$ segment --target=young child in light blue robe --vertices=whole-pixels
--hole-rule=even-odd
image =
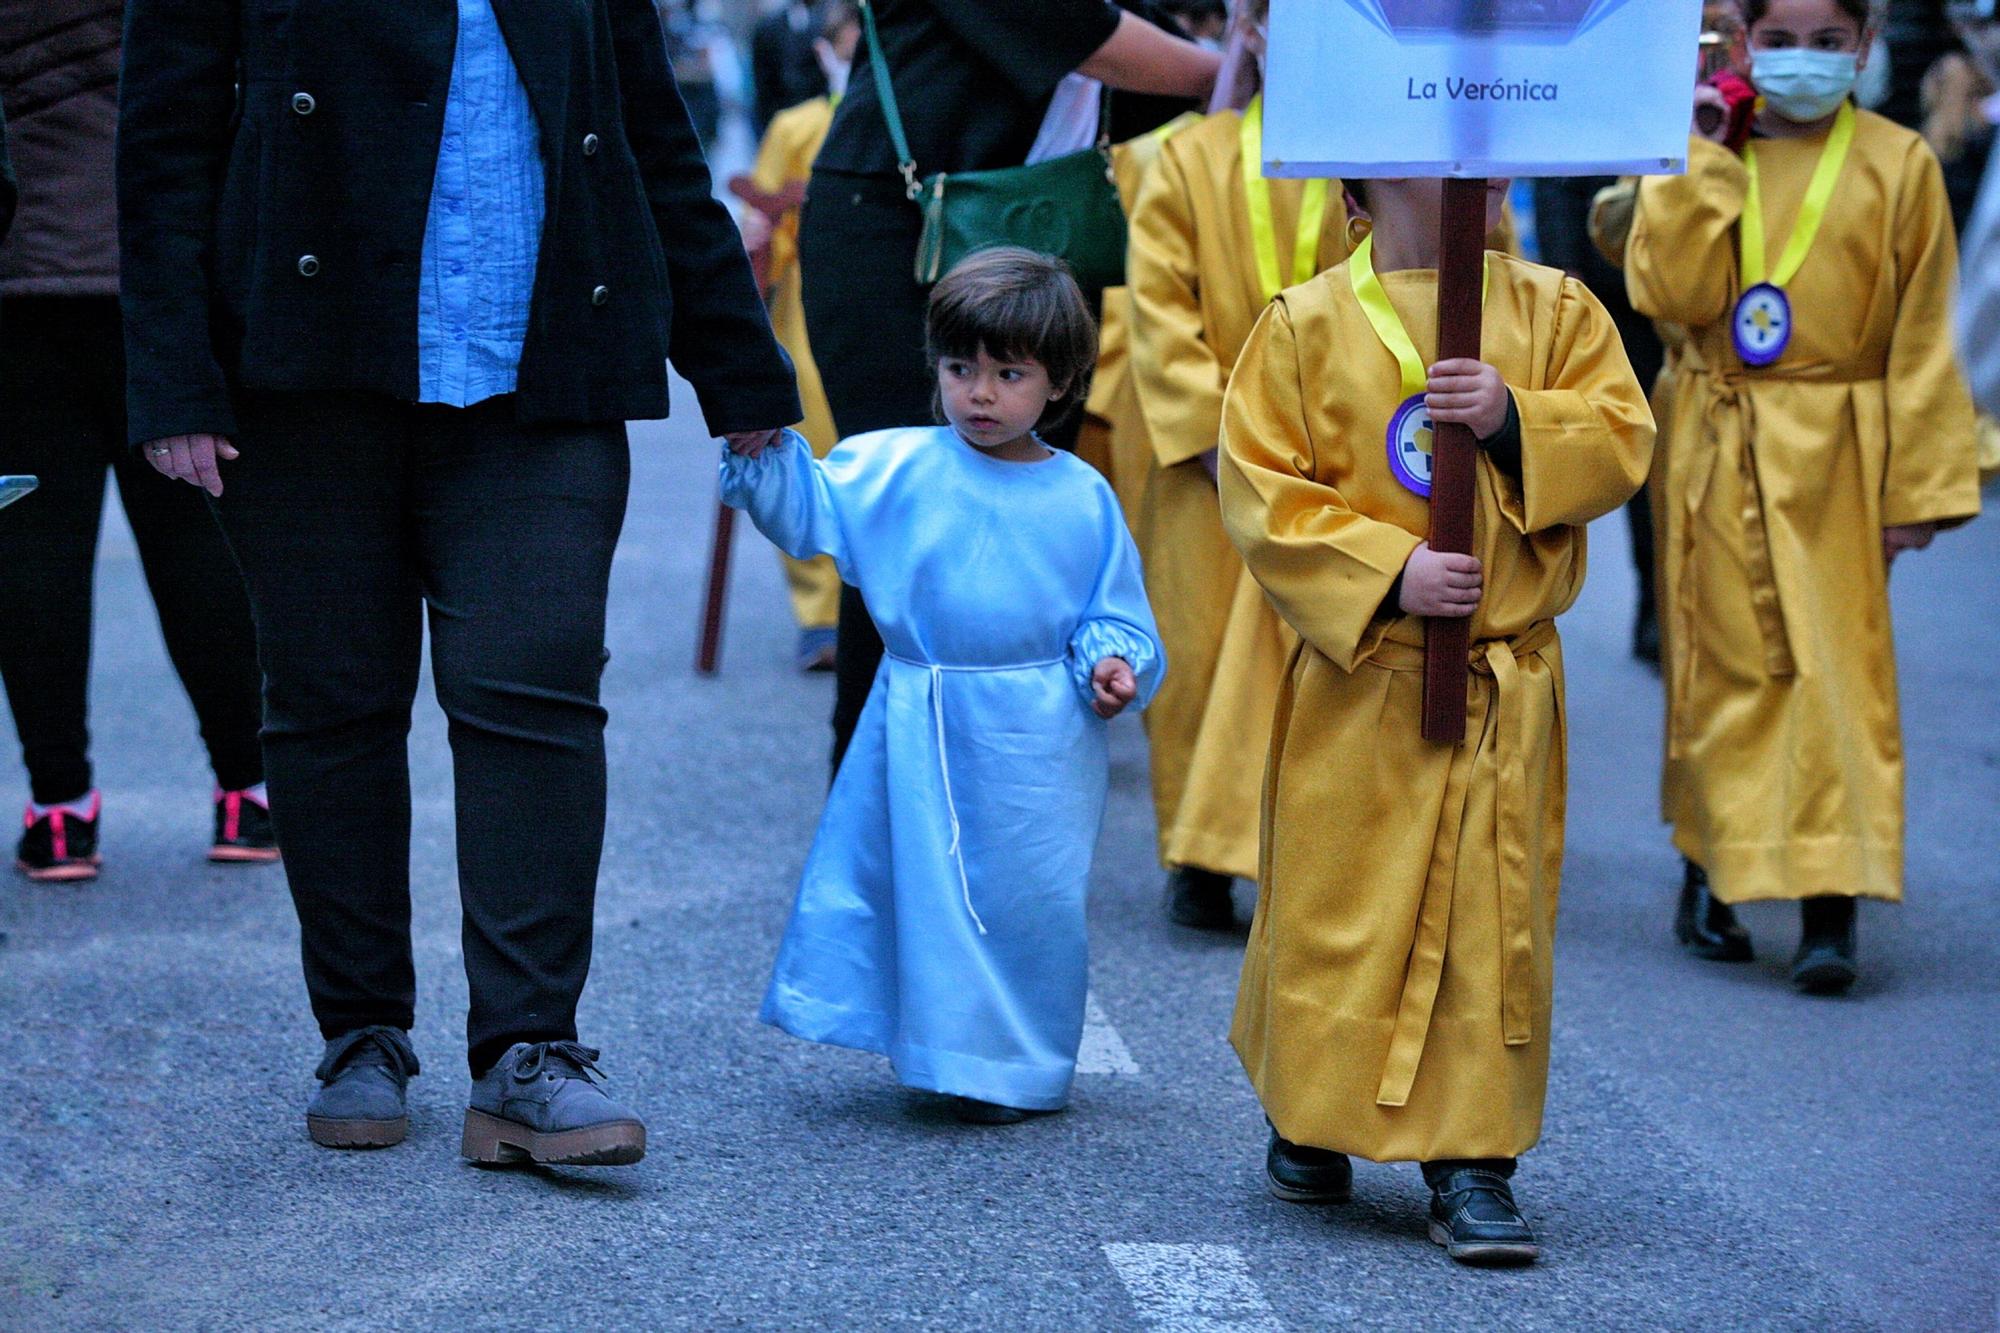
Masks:
[[[762,1019],[804,1039],[883,1053],[905,1085],[952,1095],[964,1119],[1005,1124],[1066,1105],[1083,1026],[1087,978],[1085,891],[1108,788],[1106,718],[1156,691],[1165,666],[1136,553],[1112,490],[1087,463],[1044,446],[1031,432],[1083,398],[1096,345],[1089,312],[1064,268],[1023,250],[991,250],[970,258],[936,287],[929,332],[942,412],[953,425],[880,431],[846,440],[819,463],[792,432],[754,456],[724,453],[723,496],[791,556],[829,555],[863,595],[887,652],[825,808],[762,1010]]]

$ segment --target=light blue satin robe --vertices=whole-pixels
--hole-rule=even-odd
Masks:
[[[1084,1017],[1087,978],[1085,892],[1108,784],[1106,725],[1089,707],[1091,669],[1103,657],[1122,656],[1136,670],[1142,706],[1158,688],[1165,662],[1134,549],[1112,491],[1092,468],[1067,453],[1029,464],[993,460],[946,428],[914,428],[856,436],[818,463],[794,434],[753,461],[724,453],[723,496],[791,556],[832,555],[844,579],[861,590],[888,650],[825,808],[760,1017],[798,1037],[886,1054],[905,1085],[1027,1109],[1054,1110],[1067,1103]]]

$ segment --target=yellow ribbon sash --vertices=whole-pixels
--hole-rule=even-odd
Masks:
[[[1371,325],[1386,348],[1395,356],[1401,369],[1402,395],[1405,400],[1426,391],[1429,377],[1428,369],[1372,265],[1372,234],[1365,236],[1348,260],[1351,287]],[[1484,278],[1490,283],[1490,261]]]
[[[1291,281],[1280,280],[1269,184],[1262,171],[1262,94],[1257,95],[1243,114],[1239,131],[1242,174],[1260,284],[1265,302],[1273,300],[1284,287],[1302,284],[1316,274],[1319,241],[1329,197],[1329,182],[1323,179],[1306,181],[1295,239]]]
[[[1791,234],[1775,270],[1766,275],[1767,258],[1760,170],[1754,140],[1742,150],[1747,182],[1740,232],[1742,280],[1745,289],[1768,282],[1782,290],[1797,275],[1816,239],[1852,143],[1857,119],[1851,103],[1842,104],[1817,163]]]
[[[1424,392],[1428,382],[1428,369],[1372,265],[1372,237],[1372,233],[1363,239],[1348,260],[1351,287],[1371,325],[1384,345],[1395,357],[1401,370],[1402,396],[1404,400]]]

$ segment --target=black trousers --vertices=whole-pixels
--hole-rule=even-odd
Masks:
[[[0,667],[35,801],[46,804],[74,799],[92,788],[87,706],[95,563],[107,472],[115,475],[173,666],[191,700],[218,784],[234,791],[264,780],[259,744],[259,684],[251,619],[240,576],[199,490],[160,475],[125,444],[122,336],[117,298],[102,297],[16,297],[0,302],[0,474],[29,473],[40,477],[39,490],[0,513]]]
[[[315,1016],[327,1038],[367,1024],[413,1025],[415,981],[411,954],[409,729],[427,617],[436,697],[450,721],[465,964],[470,986],[468,1053],[477,1076],[515,1041],[571,1039],[590,958],[593,908],[606,811],[605,711],[599,703],[609,571],[629,492],[629,456],[623,423],[552,426],[517,423],[510,395],[465,409],[403,404],[369,395],[241,395],[241,460],[227,465],[217,511],[244,571],[257,624],[265,679],[265,748],[273,809],[300,924],[305,976]]]
[[[926,366],[925,328],[928,291],[914,280],[913,267],[922,219],[898,180],[816,172],[801,217],[799,247],[808,338],[816,361],[839,370],[824,379],[836,431],[843,437],[883,429],[918,425],[932,421],[933,385]],[[883,642],[857,589],[843,585],[836,646],[832,765],[837,770],[868,697],[883,654]]]

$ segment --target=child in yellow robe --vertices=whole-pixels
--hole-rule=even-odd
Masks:
[[[1259,585],[1299,637],[1278,700],[1263,801],[1263,872],[1231,1036],[1273,1127],[1266,1168],[1271,1192],[1292,1202],[1333,1203],[1349,1197],[1349,1153],[1376,1161],[1420,1161],[1432,1189],[1430,1236],[1463,1262],[1529,1262],[1539,1251],[1510,1193],[1514,1160],[1540,1137],[1549,1053],[1553,937],[1563,840],[1566,768],[1562,654],[1553,619],[1574,604],[1585,574],[1585,524],[1622,506],[1646,479],[1655,430],[1611,317],[1580,283],[1554,270],[1489,253],[1482,361],[1424,362],[1436,348],[1438,181],[1359,182],[1375,230],[1349,263],[1283,294],[1255,327],[1230,382],[1222,421],[1221,500],[1227,530]],[[1439,555],[1428,548],[1429,503],[1392,465],[1389,430],[1406,409],[1469,425],[1483,442],[1476,475],[1475,557]],[[1471,616],[1469,726],[1463,745],[1441,746],[1421,739],[1424,615]],[[1409,345],[1400,359],[1376,321],[1402,329]]]
[[[1902,897],[1903,763],[1888,593],[1890,562],[1979,511],[1972,409],[1951,349],[1956,252],[1940,167],[1919,136],[1849,104],[1845,97],[1870,45],[1866,0],[1753,0],[1746,4],[1753,80],[1764,99],[1745,157],[1695,134],[1687,175],[1643,182],[1627,256],[1627,279],[1636,308],[1687,327],[1690,342],[1678,365],[1662,518],[1672,824],[1687,865],[1675,933],[1692,953],[1723,962],[1750,958],[1750,942],[1728,904],[1764,899],[1802,899],[1802,929],[1792,980],[1805,991],[1840,992],[1856,979],[1855,900]],[[1753,164],[1763,208],[1746,210]],[[1808,196],[1825,198],[1816,231]]]
[[[1106,475],[1136,536],[1147,480],[1152,471],[1152,449],[1130,369],[1131,294],[1127,287],[1117,286],[1103,292],[1100,326],[1100,354],[1075,452]],[[1141,136],[1112,148],[1113,171],[1122,203],[1129,217],[1136,206],[1139,190],[1167,139],[1203,118],[1190,111]]]
[[[1172,919],[1197,928],[1233,929],[1232,878],[1254,878],[1258,860],[1258,801],[1271,716],[1290,640],[1288,632],[1250,580],[1222,529],[1213,470],[1225,384],[1257,316],[1281,287],[1303,281],[1348,255],[1339,182],[1262,179],[1260,100],[1246,112],[1222,110],[1166,139],[1132,210],[1129,259],[1130,371],[1152,456],[1135,528],[1144,559],[1149,595],[1175,668],[1147,715],[1154,803]],[[1250,0],[1236,21],[1256,30],[1266,6]],[[1262,60],[1261,30],[1242,37],[1253,58]]]
[[[823,457],[839,442],[821,378],[808,346],[797,245],[798,211],[795,207],[774,223],[747,219],[746,235],[768,229],[767,301],[774,334],[793,360],[805,416],[797,428],[817,457]],[[774,116],[762,140],[751,175],[755,189],[770,197],[807,183],[813,163],[831,125],[838,93],[806,100]],[[798,663],[806,671],[832,670],[841,585],[833,560],[823,555],[803,562],[781,554],[799,634]],[[854,4],[838,0],[820,7],[821,33],[814,46],[833,89],[842,89],[860,37],[859,14]]]

